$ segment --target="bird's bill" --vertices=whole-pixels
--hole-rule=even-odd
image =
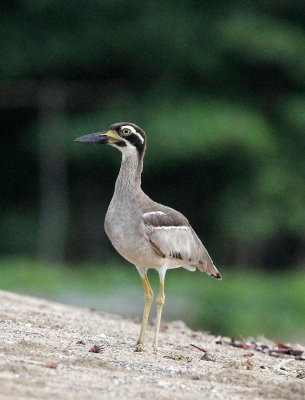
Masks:
[[[123,140],[120,137],[115,131],[110,130],[108,131],[88,134],[75,139],[75,143],[76,142],[87,144],[114,144]]]

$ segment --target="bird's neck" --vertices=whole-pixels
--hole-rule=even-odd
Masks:
[[[119,174],[116,181],[115,188],[115,195],[123,198],[128,197],[133,197],[137,191],[141,189],[141,175],[143,167],[143,157],[138,156],[137,152],[133,152],[127,153],[123,152],[122,156],[122,160]]]

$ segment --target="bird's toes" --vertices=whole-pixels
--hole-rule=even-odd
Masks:
[[[152,352],[156,354],[158,351],[158,347],[154,345],[152,349],[154,351]]]
[[[140,343],[139,342],[136,346],[135,350],[133,351],[137,352],[140,352],[144,351],[144,345]]]

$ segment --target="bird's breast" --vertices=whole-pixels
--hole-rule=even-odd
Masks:
[[[127,207],[110,204],[105,219],[105,231],[112,244],[119,254],[135,265],[141,265],[156,264],[155,255],[147,241],[144,235],[142,220],[142,214],[137,211],[135,207]]]
[[[128,210],[123,206],[117,207],[109,207],[105,219],[105,229],[106,233],[116,250],[124,257],[130,260],[130,256],[136,252],[138,247],[138,242],[141,238],[140,232],[140,223],[134,214]]]

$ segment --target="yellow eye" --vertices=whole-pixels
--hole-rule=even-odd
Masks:
[[[131,130],[127,128],[125,128],[120,132],[125,136],[127,136],[131,134]]]

